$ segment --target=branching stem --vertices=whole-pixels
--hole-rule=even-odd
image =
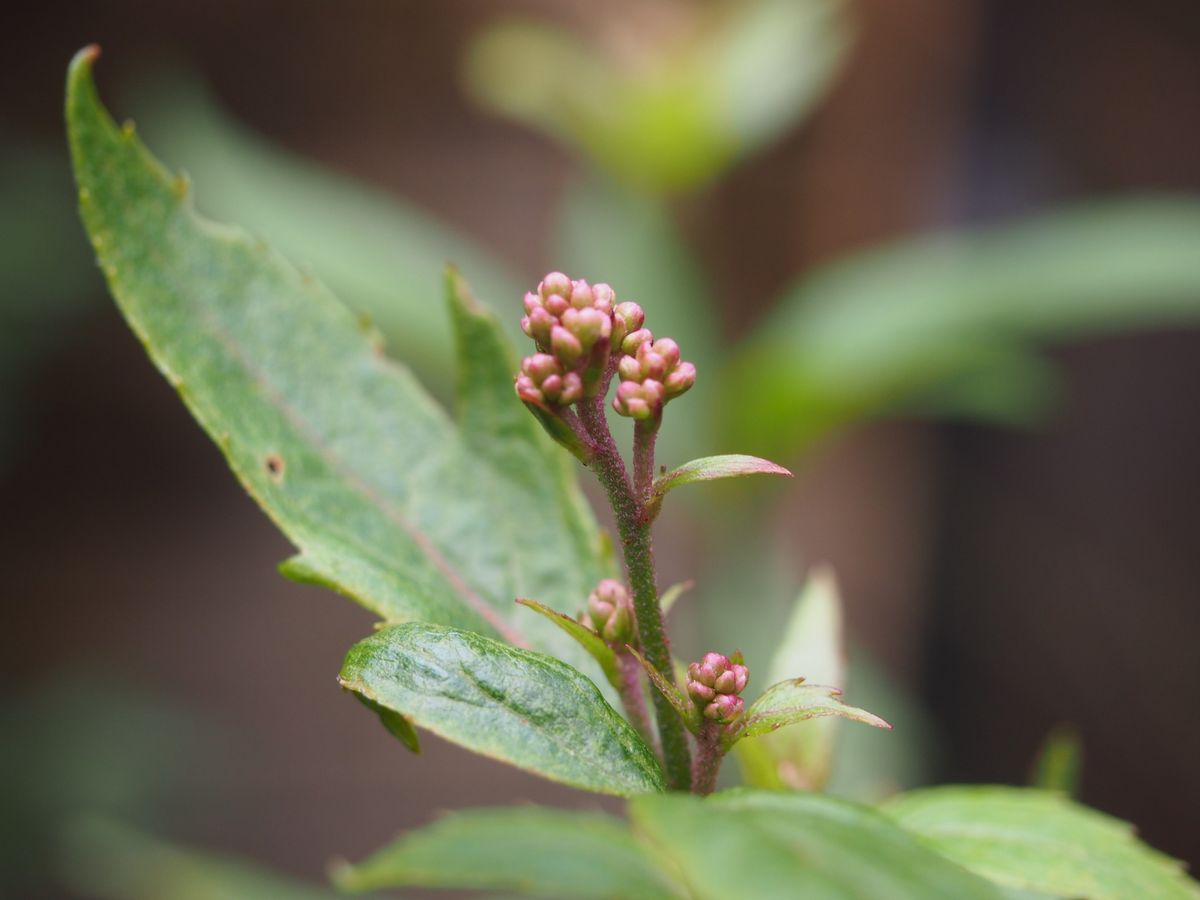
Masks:
[[[654,477],[654,452],[659,420],[637,420],[635,428],[633,455],[634,489],[637,497],[642,504],[647,503]]]
[[[642,495],[635,492],[623,460],[605,420],[603,393],[580,402],[578,406],[580,419],[595,447],[595,454],[590,464],[605,490],[615,515],[622,546],[628,580],[632,591],[639,638],[643,655],[666,680],[674,682],[671,658],[658,600],[650,524]],[[658,692],[654,692],[655,713],[668,783],[674,789],[687,790],[691,783],[690,751],[683,724],[668,701]]]
[[[712,793],[715,788],[717,777],[724,754],[721,739],[723,727],[719,722],[705,721],[700,727],[700,731],[697,737],[697,752],[692,765],[691,789],[694,794],[705,795]]]
[[[654,728],[654,723],[645,699],[642,680],[643,674],[641,665],[628,649],[617,650],[617,661],[621,678],[620,694],[623,705],[633,725],[661,759],[661,745]]]

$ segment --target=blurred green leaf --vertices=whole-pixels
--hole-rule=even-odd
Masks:
[[[734,896],[760,900],[851,900],[855,898],[933,900],[997,900],[999,893],[988,883],[932,852],[875,810],[818,794],[737,790],[701,798],[683,794],[648,795],[630,800],[630,812],[636,830],[684,872],[696,900],[728,900]]]
[[[469,49],[463,68],[467,87],[483,105],[574,146],[619,182],[656,191],[690,189],[712,180],[739,157],[763,146],[804,116],[824,92],[848,43],[842,5],[834,0],[751,0],[692,7],[689,19],[676,18],[672,32],[630,28],[623,41],[589,43],[564,28],[534,21],[504,20],[480,34]]]
[[[407,833],[362,862],[334,869],[334,883],[344,890],[415,887],[513,891],[521,895],[567,900],[622,898],[646,900],[687,896],[632,836],[624,822],[602,813],[555,810],[541,807],[476,809],[447,815],[428,827]]]
[[[1186,877],[1181,864],[1137,841],[1130,825],[1073,802],[1061,794],[1033,789],[983,786],[929,788],[896,796],[882,807],[899,824],[921,838],[928,846],[972,871],[1010,887],[1043,892],[1053,896],[1097,900],[1200,898],[1200,885]]]
[[[1082,775],[1083,755],[1082,739],[1078,731],[1071,725],[1060,725],[1051,730],[1041,745],[1033,767],[1032,786],[1043,789],[1057,791],[1069,796],[1077,796]]]
[[[453,263],[477,287],[482,298],[497,310],[512,310],[504,319],[511,337],[519,336],[517,322],[524,281],[491,253],[429,213],[380,189],[307,161],[276,146],[237,123],[221,110],[195,77],[165,71],[142,81],[130,104],[139,111],[146,139],[172,168],[185,170],[196,186],[203,212],[224,221],[236,222],[261,236],[319,278],[353,310],[370,319],[386,338],[389,353],[435,378],[449,377],[453,338],[441,305],[433,300],[441,290],[446,263]]]
[[[339,676],[342,686],[461,746],[562,783],[597,792],[625,795],[664,790],[663,773],[653,754],[628,723],[603,698],[594,684],[577,670],[553,657],[520,649],[470,632],[415,622],[384,628],[352,647]]]
[[[332,900],[339,895],[334,892],[288,879],[241,861],[175,846],[111,821],[89,818],[78,821],[67,831],[63,845],[60,868],[64,879],[79,896],[101,900]]]
[[[1200,203],[1160,198],[1129,198],[1090,203],[1041,215],[1019,224],[904,240],[834,262],[804,277],[746,343],[722,379],[727,430],[758,450],[793,449],[850,420],[898,411],[1023,421],[1044,407],[1047,371],[1034,352],[1039,344],[1138,329],[1200,324]]]
[[[84,50],[72,65],[68,98],[69,130],[84,220],[117,302],[153,359],[224,453],[241,483],[301,551],[285,565],[287,575],[335,589],[389,620],[421,619],[499,634],[593,665],[572,640],[548,623],[518,613],[513,597],[533,594],[557,605],[575,603],[612,570],[592,515],[573,480],[572,461],[549,441],[512,393],[513,354],[492,318],[476,305],[455,275],[447,283],[461,364],[458,423],[432,401],[407,370],[383,357],[355,318],[323,286],[238,229],[217,225],[197,216],[187,202],[185,182],[171,179],[128,130],[117,129],[97,99],[90,74],[91,54]]]
[[[815,683],[844,690],[846,682],[842,603],[832,570],[819,566],[811,572],[798,599],[767,671],[765,681],[771,684],[799,675]],[[746,782],[754,786],[772,788],[821,789],[829,779],[838,718],[826,717],[811,722],[802,729],[783,729],[749,742],[740,742],[734,748]]]

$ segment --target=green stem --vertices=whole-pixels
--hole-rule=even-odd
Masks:
[[[645,504],[648,500],[654,476],[654,454],[656,438],[660,419],[638,420],[635,425],[633,461],[634,492],[641,503]]]
[[[604,411],[603,394],[582,401],[578,406],[580,419],[595,445],[595,454],[590,464],[606,492],[614,513],[622,546],[628,580],[632,591],[642,654],[668,682],[674,683],[671,658],[658,600],[650,524],[642,498],[635,493],[623,460],[608,428]],[[684,726],[668,700],[655,690],[653,698],[668,785],[679,790],[688,790],[691,780],[690,752]]]

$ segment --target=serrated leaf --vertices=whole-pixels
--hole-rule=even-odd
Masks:
[[[577,620],[528,598],[518,598],[516,602],[540,614],[568,634],[597,661],[609,682],[615,687],[620,687],[621,677],[615,651],[603,639],[600,635]]]
[[[841,691],[832,687],[804,683],[804,679],[792,679],[771,686],[746,711],[738,729],[729,736],[729,743],[745,738],[768,734],[784,727],[820,717],[835,716],[890,730],[891,724],[868,711],[843,704],[840,699]]]
[[[343,686],[409,719],[412,723],[469,749],[554,780],[586,790],[622,795],[664,790],[664,778],[657,759],[631,726],[606,702],[592,682],[568,664],[544,654],[523,650],[472,632],[415,622],[386,627],[350,648],[339,678]]]
[[[764,459],[743,454],[728,454],[699,458],[688,462],[654,480],[652,491],[656,498],[660,498],[675,487],[697,482],[762,474],[769,474],[793,477],[788,469]]]
[[[459,423],[436,405],[406,369],[384,357],[370,334],[325,288],[240,230],[210,223],[192,211],[185,182],[171,177],[138,142],[131,129],[117,129],[97,98],[90,71],[97,50],[79,53],[70,69],[67,100],[69,134],[84,222],[117,303],[153,359],[221,450],[244,487],[301,552],[285,569],[296,578],[332,587],[388,620],[420,619],[495,634],[592,666],[576,645],[548,623],[529,617],[515,625],[514,596],[533,595],[558,606],[575,602],[611,571],[593,518],[573,481],[570,458],[550,442],[512,393],[513,354],[492,317],[469,300],[456,276],[449,279],[449,300],[460,356]]]
[[[1126,900],[1131,897],[1170,900],[1200,897],[1200,885],[1185,875],[1181,864],[1138,841],[1130,824],[1075,803],[1061,794],[1033,789],[992,786],[952,786],[918,790],[896,796],[881,808],[932,848],[970,870],[1006,886],[1084,900]]]
[[[638,797],[629,804],[634,827],[685,874],[693,896],[699,900],[729,900],[732,896],[765,900],[860,900],[999,900],[1000,894],[993,886],[926,848],[876,810],[817,794],[736,790],[701,798],[680,794]]]
[[[429,826],[405,834],[358,864],[337,867],[332,878],[339,888],[352,891],[415,887],[469,890],[509,890],[522,895],[567,900],[605,900],[618,897],[630,900],[665,900],[686,895],[632,836],[623,822],[606,814],[533,807],[477,809],[447,815]]]
[[[807,681],[844,690],[846,677],[842,630],[843,615],[839,592],[832,570],[819,566],[810,574],[787,623],[767,670],[766,683],[771,684],[802,674]],[[825,717],[796,729],[784,729],[736,745],[735,753],[747,784],[758,787],[820,790],[829,779],[838,724],[837,717]]]

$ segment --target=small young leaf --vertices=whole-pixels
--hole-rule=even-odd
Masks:
[[[696,482],[761,474],[770,474],[792,477],[792,473],[787,469],[767,460],[752,456],[736,454],[729,454],[696,459],[683,464],[674,470],[654,480],[652,492],[656,498],[660,498],[675,487]]]
[[[615,651],[603,639],[600,635],[580,622],[562,613],[556,611],[534,600],[519,597],[516,602],[540,614],[555,624],[579,643],[599,664],[610,684],[617,689],[621,684],[621,677]]]
[[[1200,897],[1200,885],[1185,875],[1181,864],[1138,841],[1130,825],[1078,804],[1057,793],[1033,789],[992,786],[952,786],[917,790],[894,797],[881,807],[903,827],[922,839],[927,845],[966,868],[1003,885],[1063,897],[1091,900],[1126,900],[1131,897],[1170,900]]]
[[[571,666],[543,654],[522,650],[475,633],[423,623],[406,623],[382,629],[351,648],[338,678],[343,686],[452,742],[554,780],[587,790],[623,796],[664,789],[663,774],[656,758],[630,725],[605,701],[593,683]]]
[[[757,900],[843,900],[847,898],[885,898],[889,900],[1001,900],[997,888],[933,852],[875,810],[830,797],[810,793],[733,790],[703,798],[682,794],[637,797],[629,804],[634,827],[687,876],[689,887],[697,900],[729,900],[736,897]]]
[[[671,705],[680,716],[688,730],[694,734],[698,732],[702,723],[701,714],[689,697],[674,684],[670,682],[665,678],[637,651],[630,646],[630,651],[642,666],[655,688],[669,701]]]
[[[727,743],[731,745],[742,738],[767,734],[783,727],[822,716],[838,716],[889,730],[892,725],[870,712],[843,704],[839,699],[841,692],[833,687],[805,684],[803,679],[793,679],[772,685],[758,700],[747,709],[739,728],[728,736]]]
[[[360,863],[335,867],[332,880],[341,889],[351,891],[417,887],[467,890],[512,891],[523,895],[570,900],[604,900],[617,897],[633,900],[663,900],[685,896],[681,886],[670,881],[662,868],[634,839],[623,822],[606,814],[533,807],[477,809],[449,814],[425,828],[409,832]]]

